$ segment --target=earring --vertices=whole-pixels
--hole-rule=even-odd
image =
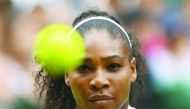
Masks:
[[[65,82],[68,87],[70,87],[70,81],[68,77],[66,75],[65,78]]]
[[[138,75],[135,74],[131,75],[131,82],[135,82],[135,81],[137,77],[137,76]]]

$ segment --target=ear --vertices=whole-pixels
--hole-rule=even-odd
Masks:
[[[136,63],[136,59],[137,58],[133,57],[130,63],[131,73],[131,78],[130,76],[131,83],[135,82],[135,81],[137,78]]]
[[[65,78],[65,82],[68,87],[70,87],[70,81],[68,77],[68,75],[64,75],[66,76],[63,78]]]

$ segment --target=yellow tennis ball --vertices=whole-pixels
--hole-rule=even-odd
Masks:
[[[76,31],[76,30],[71,33],[72,27],[67,26],[62,24],[52,24],[44,28],[38,33],[34,46],[33,54],[35,58],[36,63],[40,64],[42,68],[44,68],[49,75],[56,76],[61,76],[65,74],[67,72],[69,72],[77,68],[82,62],[85,55],[85,46],[84,41],[82,37],[78,31]]]

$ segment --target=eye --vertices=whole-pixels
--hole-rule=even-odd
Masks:
[[[115,72],[119,71],[122,66],[121,64],[116,63],[112,63],[108,65],[107,68],[108,71]]]
[[[91,71],[91,67],[88,65],[85,64],[80,66],[77,68],[77,71],[80,73],[87,73]]]

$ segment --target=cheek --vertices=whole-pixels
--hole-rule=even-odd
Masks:
[[[130,91],[131,84],[130,81],[130,73],[128,72],[123,72],[123,73],[117,76],[114,76],[114,78],[116,78],[113,82],[112,80],[113,87],[115,88],[113,88],[115,93],[114,94],[118,102],[122,102],[121,103],[127,100],[128,100]]]
[[[88,94],[88,80],[84,78],[82,78],[78,75],[76,74],[72,74],[69,76],[70,82],[70,86],[74,97],[77,103],[78,102],[80,104],[85,102],[87,98]]]
[[[126,79],[128,80],[120,84],[120,95],[121,99],[128,99],[130,90],[131,84],[128,78]]]

